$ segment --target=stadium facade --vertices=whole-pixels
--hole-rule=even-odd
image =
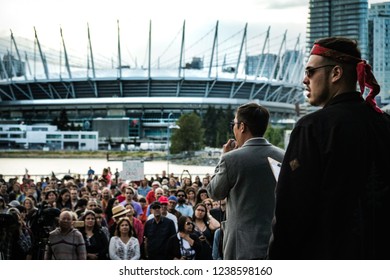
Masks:
[[[95,66],[92,44],[90,37],[87,65],[84,69],[75,68],[69,58],[63,38],[61,57],[63,71],[49,71],[53,68],[48,59],[35,31],[34,54],[19,47],[11,31],[11,45],[15,48],[11,52],[0,48],[0,70],[1,74],[0,87],[0,118],[2,122],[49,123],[60,115],[61,111],[65,110],[70,122],[81,126],[86,130],[91,130],[95,121],[107,120],[109,126],[124,125],[128,126],[119,136],[122,142],[135,143],[146,141],[164,142],[168,138],[168,126],[184,113],[196,111],[202,116],[209,106],[234,109],[240,105],[251,101],[265,105],[271,112],[272,121],[296,118],[299,113],[299,107],[303,100],[302,78],[304,53],[300,46],[298,37],[290,46],[285,33],[277,45],[275,53],[267,52],[272,44],[269,27],[260,46],[252,46],[251,53],[247,51],[250,41],[247,34],[247,24],[242,31],[235,50],[227,50],[222,55],[223,43],[218,43],[218,22],[215,27],[209,49],[201,55],[191,55],[191,63],[185,61],[184,52],[189,57],[190,52],[185,50],[185,22],[182,29],[181,51],[174,56],[178,60],[174,66],[152,65],[151,38],[149,34],[148,61],[147,66],[143,67],[124,65],[121,58],[121,44],[118,25],[118,55],[114,68],[110,67],[105,68]],[[34,65],[40,64],[43,71],[31,73],[29,57],[40,58],[34,61]],[[17,70],[15,65],[25,65],[30,71]],[[3,57],[12,62],[10,67],[5,67]],[[100,140],[105,142],[104,136],[99,134]],[[217,61],[224,61],[219,66]]]

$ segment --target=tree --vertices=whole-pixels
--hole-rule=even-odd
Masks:
[[[202,127],[202,122],[200,117],[194,112],[189,114],[184,114],[178,119],[177,123],[180,129],[175,129],[171,130],[172,134],[171,138],[171,142],[170,153],[174,154],[186,151],[191,152],[199,150],[203,147],[203,142],[204,130]]]
[[[284,129],[279,127],[275,127],[271,125],[269,125],[266,132],[265,133],[264,137],[271,143],[274,145],[284,149]]]

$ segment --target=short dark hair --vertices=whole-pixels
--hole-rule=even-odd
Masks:
[[[256,137],[263,137],[266,130],[268,126],[269,120],[270,115],[268,110],[264,107],[256,103],[248,103],[238,107],[237,112],[237,120],[244,123],[248,128],[252,135]]]

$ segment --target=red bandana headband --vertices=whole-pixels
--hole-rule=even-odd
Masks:
[[[314,44],[310,54],[313,55],[318,55],[329,58],[336,61],[343,63],[348,63],[357,64],[357,77],[361,92],[362,95],[366,86],[371,90],[366,98],[366,102],[367,102],[378,112],[383,113],[381,109],[377,105],[375,100],[375,96],[380,93],[380,87],[376,80],[374,76],[370,65],[366,61],[361,59],[338,51],[321,46],[318,44]]]

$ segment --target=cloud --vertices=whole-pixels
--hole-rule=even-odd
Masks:
[[[287,9],[301,7],[307,7],[309,0],[275,0],[271,1],[268,1],[265,7],[268,9]],[[260,0],[261,4],[262,3],[264,2]]]

